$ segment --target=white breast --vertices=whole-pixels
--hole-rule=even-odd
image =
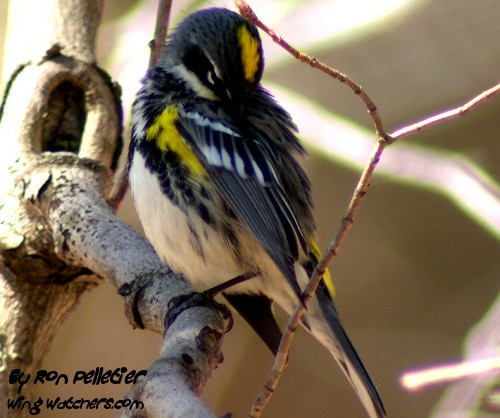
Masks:
[[[199,215],[192,211],[185,213],[162,193],[158,179],[145,167],[145,159],[136,151],[129,174],[130,184],[137,211],[146,235],[160,257],[164,261],[175,271],[180,273],[198,290],[204,290],[244,273],[234,259],[224,239],[210,226],[203,222]],[[192,231],[196,232],[198,239],[193,237]]]

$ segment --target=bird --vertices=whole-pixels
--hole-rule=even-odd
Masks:
[[[302,299],[302,292],[321,255],[317,242],[310,181],[297,159],[306,153],[297,136],[297,128],[289,114],[260,83],[264,68],[263,46],[257,28],[243,17],[227,8],[201,9],[189,15],[167,37],[157,64],[148,70],[132,105],[131,138],[128,157],[129,181],[136,209],[146,235],[159,256],[172,270],[181,275],[198,291],[206,290],[238,277],[249,278],[224,290],[223,295],[259,335],[272,353],[276,354],[282,335],[272,309],[276,303],[289,314]],[[340,366],[370,418],[380,418],[386,415],[380,395],[343,327],[334,300],[335,290],[328,270],[322,278],[316,293],[302,319],[302,325],[328,349]]]

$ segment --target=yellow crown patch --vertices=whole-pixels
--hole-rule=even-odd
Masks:
[[[242,25],[238,30],[237,34],[241,50],[241,58],[243,66],[245,78],[247,81],[251,82],[255,81],[255,77],[258,70],[260,61],[259,46],[259,41],[253,36],[245,25]]]

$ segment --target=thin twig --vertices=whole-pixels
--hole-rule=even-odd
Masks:
[[[156,24],[154,37],[150,44],[151,50],[148,68],[151,69],[157,64],[165,41],[168,29],[172,0],[160,0],[158,6]],[[123,199],[128,189],[129,184],[128,179],[128,165],[125,157],[119,166],[115,176],[115,181],[113,189],[108,199],[108,203],[112,208],[116,210]]]
[[[300,61],[308,64],[312,67],[321,71],[347,85],[353,91],[355,95],[359,96],[365,105],[371,118],[372,118],[378,136],[382,138],[386,138],[386,133],[383,127],[382,122],[375,104],[361,86],[345,74],[338,71],[320,61],[316,58],[299,51],[293,47],[280,36],[261,21],[249,5],[243,0],[235,0],[235,3],[240,13],[250,22],[254,25],[260,28],[270,36],[274,42],[275,42]]]
[[[276,388],[285,366],[293,335],[306,309],[307,304],[314,295],[317,287],[328,265],[337,254],[346,235],[353,223],[354,217],[368,188],[371,177],[383,151],[390,144],[381,137],[375,146],[367,163],[353,195],[345,215],[334,238],[329,245],[325,254],[312,273],[311,278],[303,294],[303,304],[298,304],[290,317],[276,356],[269,378],[261,392],[255,400],[249,417],[254,418],[260,417],[262,411],[268,402],[272,394]]]
[[[156,25],[154,39],[150,44],[151,48],[151,52],[149,64],[148,68],[152,68],[156,65],[158,61],[163,47],[165,42],[168,29],[170,14],[171,10],[172,0],[160,0],[158,7]]]
[[[350,202],[348,208],[334,237],[330,243],[323,257],[316,267],[303,294],[303,302],[297,305],[289,320],[278,350],[269,378],[261,392],[254,402],[249,417],[254,418],[260,417],[272,394],[276,388],[287,361],[292,338],[309,301],[314,295],[317,287],[328,265],[337,254],[346,235],[352,225],[356,214],[363,198],[367,191],[371,178],[385,148],[396,140],[416,133],[437,123],[443,122],[466,114],[483,102],[500,92],[500,84],[480,94],[462,106],[450,111],[429,118],[399,130],[392,134],[386,133],[376,107],[374,103],[362,88],[347,76],[312,57],[295,49],[261,21],[246,2],[242,0],[235,0],[236,5],[243,16],[253,24],[266,32],[272,39],[296,58],[327,74],[345,84],[363,101],[374,123],[378,140],[363,171]]]
[[[447,111],[402,129],[391,135],[387,135],[385,139],[380,136],[363,171],[344,217],[335,236],[329,245],[323,257],[316,267],[303,294],[304,303],[297,305],[289,320],[268,380],[263,389],[255,401],[249,416],[253,418],[259,417],[263,409],[268,402],[277,385],[285,366],[292,338],[309,301],[313,297],[320,280],[328,265],[337,254],[344,239],[354,220],[355,215],[368,188],[371,178],[385,148],[397,139],[414,134],[439,122],[443,122],[465,114],[471,111],[486,100],[491,98],[500,92],[500,86],[496,86],[478,95],[463,105],[451,111]]]
[[[463,105],[454,109],[441,113],[400,129],[391,134],[389,141],[391,143],[399,139],[415,134],[436,124],[466,115],[472,110],[487,100],[500,93],[500,84],[498,84],[478,95]]]
[[[439,384],[443,384],[487,373],[498,373],[500,370],[500,356],[491,358],[466,361],[459,363],[440,366],[413,371],[405,373],[401,379],[401,383],[404,388],[414,391],[422,389],[428,386]]]

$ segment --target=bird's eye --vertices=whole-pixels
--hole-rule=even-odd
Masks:
[[[216,76],[213,65],[200,48],[195,46],[189,49],[183,57],[183,61],[188,70],[189,70],[198,76],[199,79],[206,84],[214,85]]]

